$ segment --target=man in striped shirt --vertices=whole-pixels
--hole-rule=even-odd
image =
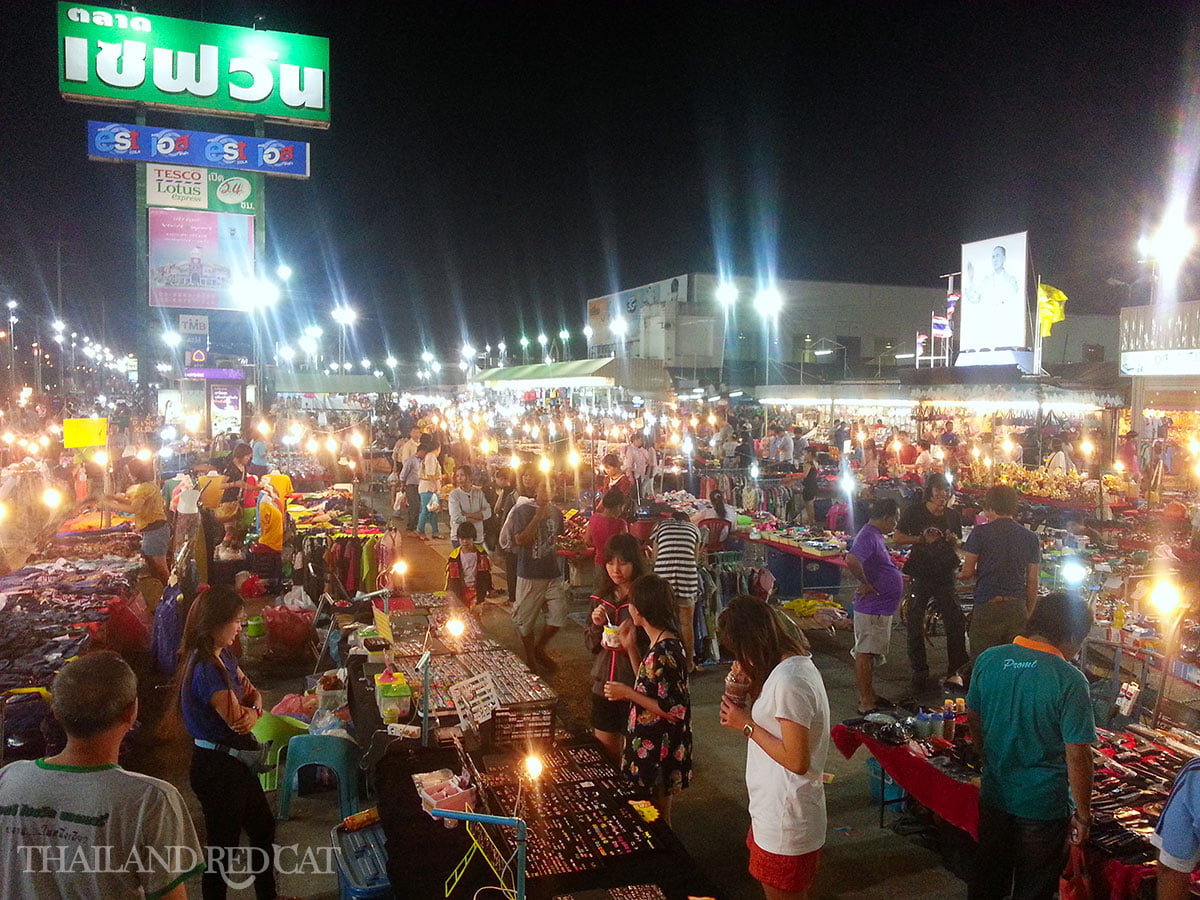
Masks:
[[[700,581],[697,566],[701,554],[700,532],[683,511],[676,511],[672,517],[661,522],[655,529],[651,537],[654,563],[654,573],[669,581],[674,593],[689,670],[694,667],[694,653],[695,633],[693,621],[694,609],[698,598]]]

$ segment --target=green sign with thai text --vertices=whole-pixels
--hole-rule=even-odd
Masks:
[[[60,2],[58,6],[59,84],[63,98],[81,102],[174,109],[224,116],[247,117],[263,116],[267,121],[327,129],[330,118],[329,73],[329,43],[327,38],[208,23]]]

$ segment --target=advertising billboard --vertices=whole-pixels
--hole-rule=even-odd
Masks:
[[[587,301],[588,323],[593,329],[596,343],[609,343],[608,326],[619,314],[635,331],[637,322],[640,318],[640,311],[648,307],[671,302],[686,302],[688,298],[688,279],[687,274],[601,297]]]
[[[234,212],[252,214],[257,211],[260,180],[262,176],[250,175],[239,175],[193,167],[157,164],[146,164],[146,205],[152,207],[191,208],[218,212]]]
[[[100,121],[88,121],[88,158],[99,161],[154,162],[228,169],[287,177],[304,178],[309,177],[309,147],[307,143],[220,133],[201,132]]]
[[[126,106],[142,103],[149,107],[249,118],[262,115],[267,121],[327,129],[330,118],[329,73],[329,41],[325,38],[202,22],[61,2],[58,6],[59,89],[65,100]]]
[[[959,350],[964,352],[1028,347],[1027,256],[1027,231],[962,245],[962,301],[959,307],[961,319],[958,327]]]
[[[149,208],[149,302],[152,307],[237,310],[244,308],[235,296],[239,283],[254,278],[254,217],[249,215],[191,210]]]
[[[242,434],[242,389],[240,385],[227,385],[211,384],[209,388],[209,420],[212,437],[227,434]]]

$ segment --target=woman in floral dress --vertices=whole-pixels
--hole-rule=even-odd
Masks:
[[[633,687],[614,681],[607,682],[604,691],[607,699],[632,701],[623,766],[626,775],[651,792],[660,814],[670,824],[671,797],[690,784],[692,743],[690,697],[687,679],[687,657],[681,640],[672,589],[666,580],[656,575],[644,575],[633,583],[629,597],[631,622],[646,634],[651,644],[644,658],[638,653],[635,629],[626,627],[619,636],[637,674]]]

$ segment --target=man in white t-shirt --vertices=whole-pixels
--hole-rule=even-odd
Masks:
[[[106,651],[87,655],[66,665],[54,681],[52,709],[69,738],[63,753],[42,760],[14,762],[0,770],[0,826],[6,838],[0,846],[0,898],[102,898],[106,900],[187,900],[185,881],[204,870],[204,858],[183,799],[176,788],[166,782],[122,769],[117,763],[120,743],[137,718],[137,681],[131,669],[116,653]]]

